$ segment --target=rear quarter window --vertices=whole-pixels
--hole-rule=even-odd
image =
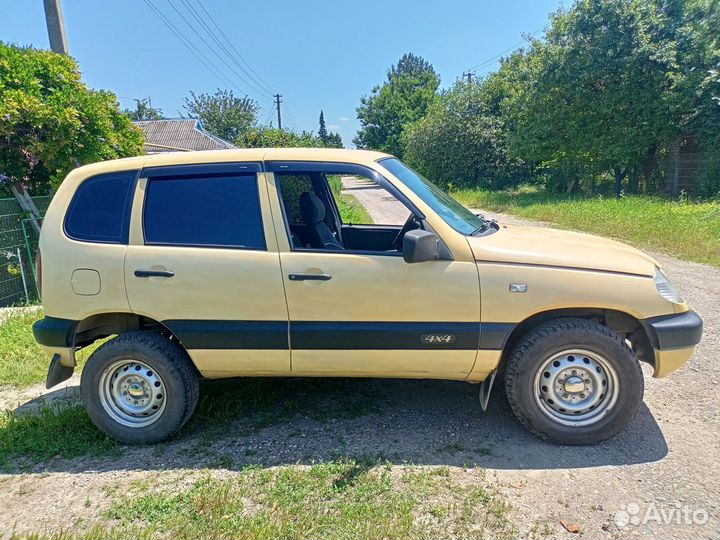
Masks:
[[[225,176],[187,177],[150,179],[147,187],[144,214],[144,232],[146,244],[253,249],[265,251],[266,247],[256,174],[234,174]]]
[[[91,177],[82,182],[77,189],[68,208],[65,219],[64,227],[66,235],[75,240],[90,242],[126,244],[128,241],[130,212],[132,196],[138,173],[137,170],[99,175]]]

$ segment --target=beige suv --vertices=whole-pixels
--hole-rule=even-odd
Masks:
[[[519,421],[536,435],[563,444],[590,444],[618,434],[632,419],[642,401],[644,382],[639,360],[652,365],[656,377],[666,376],[688,360],[701,337],[702,321],[683,301],[652,258],[622,243],[583,234],[501,224],[478,217],[392,156],[368,151],[317,149],[253,149],[156,155],[105,162],[75,169],[63,182],[47,212],[40,238],[42,299],[47,316],[34,326],[35,337],[51,354],[48,388],[72,375],[77,350],[107,336],[115,336],[92,353],[82,373],[80,393],[89,414],[98,427],[119,441],[142,443],[161,441],[176,432],[191,416],[198,400],[198,378],[295,376],[432,378],[478,382],[484,409],[496,372],[502,372],[509,402]]]

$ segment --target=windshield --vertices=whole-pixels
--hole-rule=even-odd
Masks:
[[[471,212],[445,192],[431,182],[412,170],[396,158],[385,158],[377,162],[395,176],[408,187],[449,225],[461,234],[470,235],[483,229],[487,226],[485,221]]]

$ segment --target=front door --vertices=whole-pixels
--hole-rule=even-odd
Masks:
[[[307,166],[284,163],[280,166],[269,163],[266,168],[274,171],[270,192],[278,191],[277,223],[286,224],[277,228],[282,270],[289,310],[292,372],[304,375],[374,376],[465,379],[473,367],[478,347],[480,328],[480,295],[477,269],[474,263],[447,259],[415,264],[406,264],[395,240],[411,210],[392,193],[377,183],[377,173],[356,165],[332,164]],[[306,196],[298,192],[298,178],[316,175],[322,176],[326,190],[316,181],[305,183]],[[293,198],[301,197],[314,200],[316,208],[303,214],[302,204]],[[322,202],[326,214],[340,213],[340,223],[323,215]],[[298,241],[294,230],[302,231],[307,241]],[[330,195],[336,208],[326,204]],[[319,229],[313,234],[307,234],[310,228]],[[353,249],[361,245],[369,249]]]
[[[157,168],[143,171],[133,205],[131,236],[125,263],[125,280],[130,305],[134,312],[158,320],[177,336],[188,351],[199,370],[207,377],[233,376],[247,374],[266,375],[288,374],[290,367],[287,308],[275,236],[268,206],[267,187],[259,165],[254,163]]]

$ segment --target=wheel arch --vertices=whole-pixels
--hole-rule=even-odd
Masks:
[[[81,320],[76,324],[73,337],[74,347],[79,348],[87,346],[99,339],[134,331],[143,331],[161,334],[176,342],[182,347],[182,344],[169,328],[161,322],[150,317],[128,312],[111,312],[91,315]]]
[[[505,362],[520,339],[534,328],[550,320],[565,318],[580,318],[594,321],[605,326],[631,343],[631,347],[640,360],[654,367],[655,358],[650,339],[639,319],[623,311],[601,308],[565,308],[542,311],[534,314],[517,324],[506,340],[500,362],[500,370],[504,369]]]

